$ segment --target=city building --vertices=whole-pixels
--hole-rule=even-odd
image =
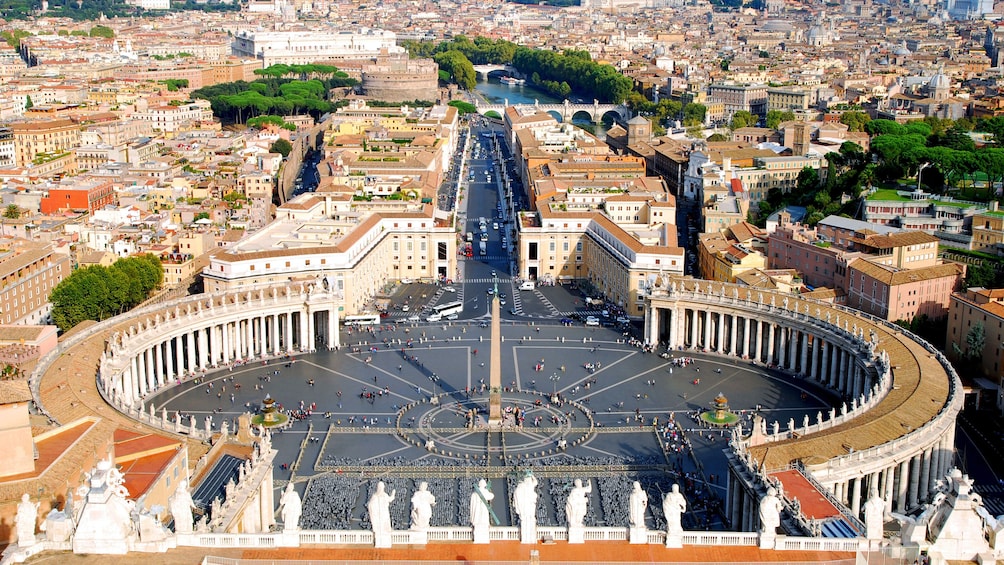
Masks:
[[[44,121],[30,121],[16,122],[10,125],[13,135],[17,166],[30,166],[39,155],[61,155],[69,152],[80,144],[81,127],[69,119],[56,119]]]
[[[342,315],[360,313],[387,282],[405,279],[430,281],[453,279],[457,272],[456,234],[450,222],[435,215],[432,206],[406,200],[378,202],[353,201],[351,187],[331,186],[327,190],[300,195],[278,208],[276,221],[256,232],[248,235],[211,258],[202,275],[207,291],[216,292],[255,288],[283,283],[297,284],[304,281],[324,280],[343,297],[344,308]]]
[[[265,67],[276,64],[307,64],[370,59],[383,55],[405,53],[404,49],[398,46],[396,34],[389,31],[370,29],[361,29],[356,32],[337,32],[313,30],[281,31],[254,31],[242,30],[235,35],[232,46],[233,55],[261,60]]]
[[[0,324],[15,325],[37,325],[51,323],[50,317],[52,306],[48,299],[51,292],[57,284],[70,275],[71,265],[69,256],[56,253],[50,244],[25,243],[3,254],[0,258]]]
[[[684,267],[684,249],[676,244],[676,226],[670,222],[656,230],[635,231],[620,226],[602,212],[586,210],[574,211],[561,211],[552,206],[543,206],[532,212],[519,213],[518,226],[517,277],[526,280],[564,283],[579,279],[587,280],[610,301],[622,307],[632,316],[644,314],[644,297],[660,273],[682,274]]]
[[[945,349],[950,358],[960,361],[965,358],[977,359],[982,375],[971,375],[972,379],[983,389],[996,391],[995,402],[997,409],[1004,413],[1004,346],[1004,306],[1004,289],[988,289],[980,287],[970,287],[951,294],[945,340]],[[971,351],[970,335],[983,331],[982,345],[978,351]]]
[[[52,214],[64,210],[86,211],[92,214],[107,205],[112,204],[115,198],[114,184],[112,181],[97,179],[84,179],[76,176],[72,181],[68,179],[59,185],[49,188],[47,195],[40,200],[40,211],[44,214]]]
[[[847,263],[847,305],[851,307],[890,321],[911,320],[922,315],[934,320],[947,317],[951,294],[960,287],[965,274],[964,266],[956,263],[947,263],[915,268],[900,268],[887,264],[882,264],[869,258],[858,258]]]
[[[766,84],[736,84],[715,83],[708,86],[708,101],[724,104],[724,112],[723,119],[728,122],[737,111],[746,111],[755,116],[765,117],[768,109],[768,88]]]
[[[740,275],[748,271],[766,268],[767,259],[764,253],[767,242],[766,234],[755,226],[746,222],[740,222],[717,232],[703,233],[699,235],[698,261],[702,278],[723,282],[735,282]]]

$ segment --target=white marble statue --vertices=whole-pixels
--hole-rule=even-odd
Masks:
[[[513,507],[520,521],[522,543],[536,543],[537,539],[536,520],[536,513],[538,496],[536,490],[538,481],[532,473],[527,473],[517,486],[513,494]]]
[[[36,542],[35,532],[39,506],[39,502],[32,503],[29,494],[24,493],[18,506],[15,518],[17,539],[17,543],[20,548],[33,546]]]
[[[299,529],[299,521],[302,509],[301,500],[291,481],[287,485],[280,499],[279,509],[283,524],[284,531],[295,531]]]
[[[490,502],[494,498],[494,494],[488,489],[486,479],[480,479],[477,486],[472,493],[470,500],[470,516],[472,525],[477,529],[479,526],[487,528],[490,524]]]
[[[761,499],[759,507],[760,529],[761,534],[766,534],[772,536],[776,534],[777,527],[780,525],[780,513],[783,507],[781,502],[777,495],[777,491],[774,487],[770,487],[765,496]]]
[[[411,499],[412,508],[411,515],[411,530],[420,531],[425,531],[429,528],[432,511],[432,507],[436,505],[436,499],[434,495],[428,491],[428,486],[426,482],[422,481],[419,486],[418,490],[414,493]]]
[[[663,510],[667,524],[667,536],[679,535],[683,533],[682,522],[682,514],[686,511],[687,505],[685,497],[680,493],[678,484],[674,483],[670,492],[666,494],[663,500]]]
[[[584,519],[588,508],[588,495],[593,491],[590,482],[583,486],[581,479],[575,479],[573,488],[570,490],[565,506],[566,517],[569,528],[582,528]]]
[[[477,485],[471,495],[469,505],[471,523],[473,527],[474,544],[486,544],[490,542],[489,528],[490,524],[490,504],[495,495],[489,490],[485,479],[480,479]]]
[[[367,508],[372,530],[377,533],[389,533],[393,530],[389,507],[390,503],[396,498],[396,490],[393,490],[388,494],[385,489],[385,482],[379,481],[373,494],[370,498],[367,504]]]
[[[885,502],[879,495],[877,488],[872,487],[869,498],[864,506],[866,537],[870,540],[875,540],[882,539],[883,535],[884,522]]]
[[[648,495],[641,487],[639,481],[634,481],[633,485],[633,489],[629,497],[629,520],[631,528],[645,528],[645,514],[648,503]]]
[[[169,508],[174,521],[175,534],[192,534],[194,530],[193,515],[192,510],[196,507],[188,487],[188,481],[183,479],[178,485],[178,487],[169,501]]]

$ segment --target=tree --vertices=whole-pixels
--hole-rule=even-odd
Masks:
[[[101,25],[97,25],[92,27],[89,33],[90,37],[98,37],[111,39],[115,37],[115,33],[113,29],[109,27]]]
[[[854,132],[858,132],[865,131],[865,128],[868,122],[871,121],[869,115],[860,111],[849,111],[843,113],[840,118],[840,123],[848,126],[849,131]]]
[[[966,346],[965,357],[970,360],[978,358],[982,356],[986,338],[985,329],[982,322],[976,322],[970,329],[966,337]]]
[[[740,110],[734,113],[730,122],[730,129],[734,130],[753,126],[757,123],[757,119],[750,111]]]
[[[795,120],[795,115],[793,111],[789,110],[782,111],[780,110],[769,110],[766,116],[766,127],[773,129],[777,129],[780,123]]]
[[[33,103],[31,98],[30,95],[26,95],[25,109],[29,109],[33,107]]]
[[[987,288],[994,288],[997,275],[992,263],[988,261],[985,261],[968,266],[964,284],[966,288],[978,287]]]
[[[472,104],[459,100],[453,100],[448,103],[449,106],[452,106],[457,108],[460,115],[464,115],[473,113],[477,113],[477,108]]]
[[[270,147],[270,151],[272,152],[281,154],[284,159],[288,157],[289,154],[292,150],[292,144],[288,140],[280,138],[275,141]]]
[[[704,124],[707,110],[706,106],[698,103],[690,103],[683,107],[684,122],[684,126],[699,125]]]
[[[163,272],[159,257],[147,254],[118,260],[111,267],[93,266],[79,269],[55,286],[49,298],[53,305],[52,316],[57,325],[64,332],[85,320],[100,320],[122,313],[143,301],[163,281]]]
[[[728,141],[729,138],[723,134],[719,133],[715,133],[710,136],[707,139],[708,142],[719,142]]]
[[[21,214],[21,209],[15,204],[9,204],[5,209],[3,213],[3,217],[7,219],[16,219],[20,218]]]

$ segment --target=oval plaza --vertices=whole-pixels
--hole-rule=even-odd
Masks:
[[[960,381],[942,354],[895,325],[830,304],[728,284],[661,276],[645,300],[644,343],[669,352],[699,351],[763,367],[786,380],[829,390],[840,400],[829,409],[799,420],[770,421],[755,415],[751,429],[733,428],[727,453],[729,469],[724,508],[733,529],[747,534],[729,537],[727,532],[686,532],[681,536],[650,530],[637,536],[626,527],[587,528],[582,538],[564,528],[539,528],[535,535],[561,541],[618,540],[686,548],[723,545],[756,546],[773,551],[820,549],[855,553],[867,547],[864,518],[866,503],[879,496],[887,511],[905,515],[944,491],[940,482],[952,469],[955,419],[963,403]],[[319,280],[314,283],[190,297],[108,320],[65,340],[58,353],[43,360],[35,379],[42,402],[66,402],[63,387],[46,384],[58,381],[75,351],[103,343],[98,358],[80,353],[74,368],[95,367],[97,392],[120,416],[183,441],[218,445],[241,438],[257,443],[239,483],[227,485],[227,497],[211,519],[192,535],[174,535],[156,547],[310,547],[315,544],[433,545],[442,539],[475,543],[520,539],[520,528],[492,527],[493,534],[482,538],[466,524],[416,533],[406,530],[385,538],[343,532],[307,532],[287,524],[275,533],[271,446],[264,431],[222,429],[210,419],[186,421],[143,405],[145,397],[237,362],[248,363],[341,347],[337,319],[340,297]],[[788,535],[761,532],[762,501],[783,492],[783,529]],[[147,551],[152,547],[133,542],[129,551]],[[845,528],[844,535],[833,536],[832,528]]]

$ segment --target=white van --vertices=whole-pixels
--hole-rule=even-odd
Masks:
[[[520,284],[519,289],[519,290],[524,291],[530,291],[534,290],[535,287],[534,282],[530,281],[525,281]]]
[[[427,322],[438,322],[442,320],[442,315],[434,313],[434,314],[427,316],[426,319]]]

